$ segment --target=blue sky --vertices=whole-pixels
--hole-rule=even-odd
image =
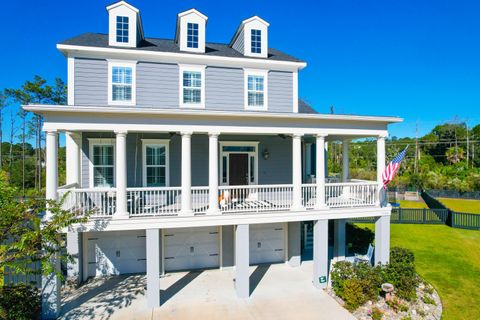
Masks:
[[[414,136],[416,123],[421,135],[427,133],[436,123],[451,120],[456,117],[473,125],[480,122],[480,18],[480,1],[442,1],[397,0],[275,1],[258,0],[252,1],[153,1],[131,0],[132,4],[141,10],[146,37],[172,38],[174,34],[176,14],[193,6],[208,16],[207,42],[229,42],[240,21],[253,15],[259,15],[270,23],[269,34],[269,45],[305,60],[309,64],[299,75],[299,94],[321,112],[329,112],[329,107],[333,104],[336,113],[380,115],[395,115],[405,118],[405,123],[390,126],[391,136]],[[0,88],[17,87],[36,73],[52,81],[57,75],[66,80],[66,60],[55,48],[56,43],[84,32],[107,32],[107,14],[104,7],[113,1],[94,0],[72,1],[5,1],[0,12],[1,48],[0,71]]]

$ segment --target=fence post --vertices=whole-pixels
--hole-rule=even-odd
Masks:
[[[423,208],[423,223],[426,224],[427,220],[427,209],[425,208]]]
[[[399,207],[399,223],[402,223],[402,207]]]
[[[450,220],[450,226],[454,228],[455,227],[454,224],[454,216],[455,212],[449,209],[448,208],[448,213]]]

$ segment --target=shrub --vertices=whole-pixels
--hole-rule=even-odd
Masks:
[[[391,283],[394,285],[397,296],[407,300],[412,300],[416,298],[416,288],[419,284],[419,280],[415,270],[414,255],[412,251],[404,248],[392,247],[390,255],[390,263],[383,268],[383,281]]]
[[[39,290],[33,286],[25,285],[18,285],[14,286],[7,286],[0,288],[0,318],[2,319],[9,320],[38,319],[39,317],[41,307],[40,304],[40,299]]]
[[[392,300],[386,301],[386,304],[393,310],[398,313],[399,311],[404,312],[408,311],[408,306],[402,303],[402,301],[395,297]]]
[[[332,288],[336,295],[343,298],[344,294],[344,290],[346,281],[355,277],[353,266],[351,262],[345,261],[340,261],[335,263],[334,267],[331,273]]]
[[[367,300],[376,300],[380,292],[381,286],[383,280],[382,275],[381,266],[377,266],[373,267],[369,264],[360,262],[353,266],[353,270],[356,277],[363,282],[363,293]]]
[[[436,306],[436,304],[434,300],[429,296],[425,295],[422,300],[423,300],[424,303],[429,304]]]
[[[353,311],[363,304],[368,300],[365,296],[363,292],[363,286],[365,281],[353,278],[355,279],[350,279],[345,281],[344,286],[343,300],[345,301],[345,306],[348,310]]]
[[[383,312],[379,309],[377,307],[373,307],[370,315],[373,320],[381,320],[383,316]]]

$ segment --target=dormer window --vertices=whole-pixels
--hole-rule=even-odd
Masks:
[[[197,23],[188,23],[187,26],[187,47],[190,48],[198,48],[198,35],[199,27]]]
[[[117,16],[116,19],[116,24],[117,22],[116,29],[116,36],[117,42],[122,43],[128,43],[129,39],[128,37],[129,29],[129,18],[125,16]]]
[[[261,52],[261,30],[256,29],[252,29],[251,32],[251,52],[254,53],[260,54]]]

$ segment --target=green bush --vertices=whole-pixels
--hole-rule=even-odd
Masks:
[[[414,255],[412,251],[404,248],[392,247],[390,254],[390,263],[383,267],[383,274],[384,282],[388,282],[394,285],[396,294],[399,297],[408,300],[412,300],[416,298],[416,289],[419,283],[419,279],[416,273],[414,259]]]
[[[344,286],[344,293],[343,299],[345,303],[345,306],[348,310],[353,311],[363,304],[368,300],[363,292],[363,287],[366,281],[353,278],[355,279],[350,279],[345,281]]]
[[[344,294],[344,290],[346,281],[355,277],[354,271],[352,263],[345,261],[340,261],[335,263],[334,268],[331,273],[332,288],[337,296],[341,297],[343,300]]]
[[[379,308],[375,307],[373,307],[370,315],[373,320],[381,320],[383,317],[383,313]]]
[[[0,319],[10,320],[39,319],[40,309],[41,311],[39,290],[32,286],[26,285],[18,285],[14,286],[6,286],[0,288]]]

